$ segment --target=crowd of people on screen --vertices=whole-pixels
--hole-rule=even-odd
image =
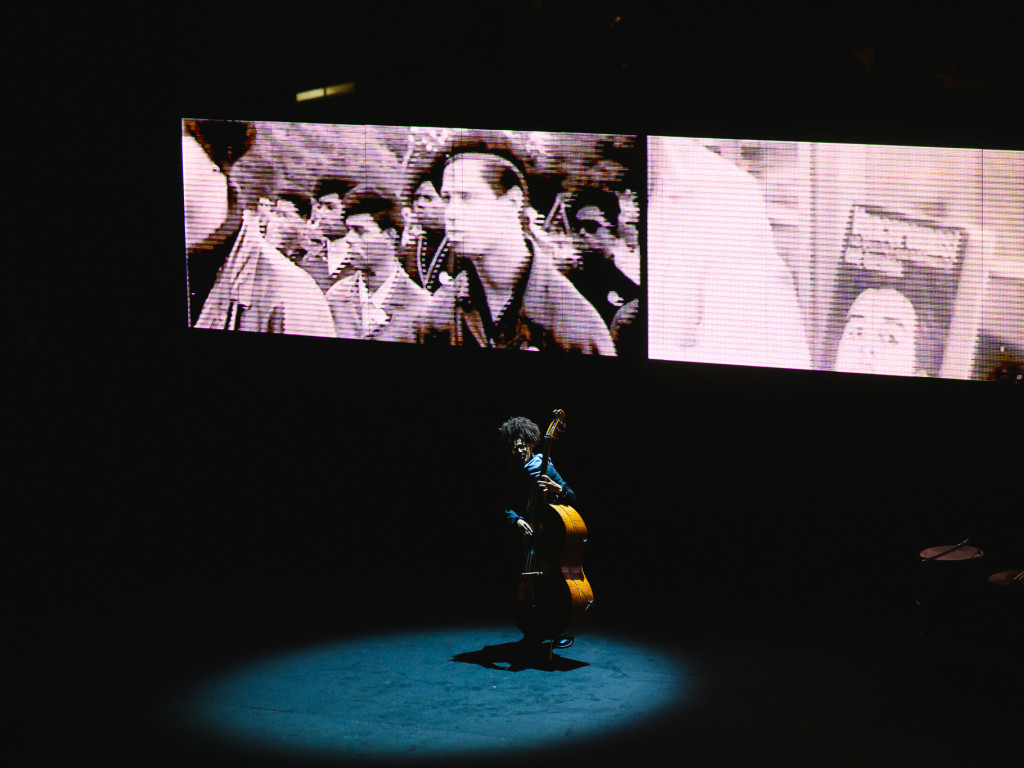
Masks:
[[[243,207],[230,168],[256,141],[253,125],[183,120],[182,139],[189,312],[192,327],[344,338],[538,350],[561,350],[604,355],[645,355],[641,317],[640,260],[633,221],[622,211],[630,193],[586,185],[556,199],[558,216],[546,217],[565,227],[550,227],[531,205],[528,175],[511,145],[470,133],[438,154],[431,166],[404,180],[404,199],[387,189],[336,176],[317,178],[311,192],[285,189],[259,198],[254,206]]]
[[[534,209],[525,162],[501,133],[467,131],[437,150],[431,162],[410,166],[398,192],[336,175],[316,178],[309,190],[278,189],[254,200],[238,190],[230,168],[254,146],[257,128],[251,124],[216,121],[183,121],[182,138],[189,316],[192,327],[352,339],[529,350],[551,350],[681,361],[807,369],[812,365],[803,312],[790,272],[776,249],[764,199],[750,175],[691,138],[647,138],[646,280],[642,279],[636,200],[631,190],[584,183],[558,195],[545,216]],[[858,300],[838,345],[835,370],[919,376],[918,325],[908,302],[892,299],[894,292],[878,289]]]

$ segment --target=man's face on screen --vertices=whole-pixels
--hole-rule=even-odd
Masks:
[[[496,195],[482,175],[483,158],[474,156],[456,158],[444,169],[441,196],[446,205],[445,217],[447,237],[458,252],[469,257],[489,255],[499,251],[502,241],[512,236],[518,221],[518,204],[511,194]]]
[[[574,224],[576,246],[582,252],[596,253],[608,256],[612,254],[615,240],[612,225],[599,207],[595,206],[584,206],[576,213],[576,220]]]
[[[445,205],[430,181],[424,181],[417,188],[413,196],[413,211],[418,222],[426,229],[436,230],[445,229]]]
[[[345,236],[345,243],[351,255],[351,264],[357,269],[369,269],[375,272],[386,268],[394,258],[397,238],[397,234],[393,229],[381,230],[372,215],[365,213],[349,216],[346,220],[347,232]]]
[[[334,240],[344,237],[346,232],[344,221],[344,209],[340,196],[334,192],[313,201],[313,207],[311,221],[322,234],[330,240]]]
[[[286,200],[278,200],[274,205],[267,225],[265,237],[271,245],[286,255],[294,251],[304,243],[307,233],[308,225],[296,208],[293,202]]]
[[[257,218],[260,234],[264,236],[266,235],[268,225],[274,214],[274,204],[268,197],[260,197],[257,202]]]

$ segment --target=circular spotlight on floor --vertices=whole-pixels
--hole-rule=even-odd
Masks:
[[[590,633],[566,649],[523,651],[517,635],[503,628],[478,627],[408,631],[327,643],[283,653],[229,669],[180,694],[173,705],[177,725],[219,747],[290,759],[319,758],[437,759],[544,749],[616,734],[645,725],[660,713],[693,697],[692,670],[670,652],[626,637]]]

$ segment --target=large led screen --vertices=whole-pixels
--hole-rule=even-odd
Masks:
[[[373,341],[555,351],[674,361],[904,376],[993,379],[1019,376],[1024,360],[1024,152],[991,150],[440,128],[182,120],[188,324],[194,328],[280,333]]]
[[[644,158],[632,136],[397,127],[184,120],[182,135],[189,322],[195,328],[268,332],[349,339],[617,355],[645,355],[637,191],[643,191]]]
[[[1024,351],[1024,152],[866,145],[649,137],[646,142],[649,171],[647,234],[650,357],[656,359],[893,375],[983,379],[1019,375]]]

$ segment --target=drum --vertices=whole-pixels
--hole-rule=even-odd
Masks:
[[[927,639],[950,640],[966,640],[975,634],[982,616],[984,600],[983,590],[988,587],[983,550],[962,543],[958,545],[947,545],[931,547],[920,552],[916,601],[921,635]]]

